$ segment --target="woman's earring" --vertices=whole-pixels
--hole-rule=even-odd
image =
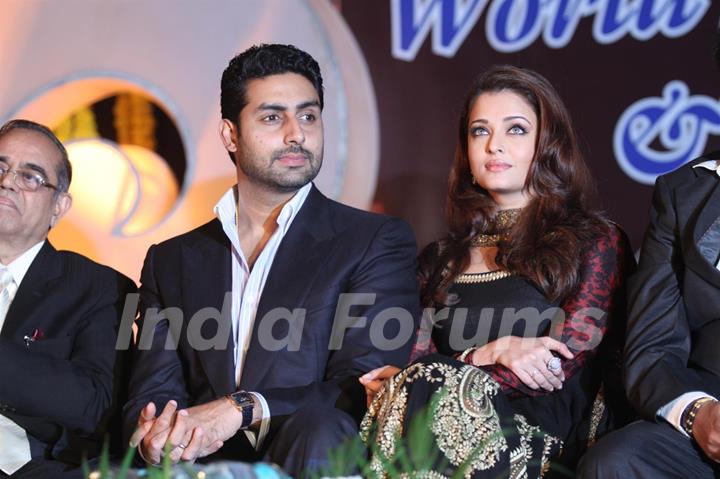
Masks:
[[[477,183],[475,178],[474,175],[471,174],[472,182],[473,185],[476,185]]]

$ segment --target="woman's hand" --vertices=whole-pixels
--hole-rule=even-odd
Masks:
[[[367,405],[369,406],[375,396],[387,379],[391,378],[402,369],[389,365],[374,369],[359,378],[359,382],[364,386],[367,398]]]
[[[511,370],[524,384],[533,389],[540,389],[551,391],[562,388],[562,384],[565,378],[561,367],[553,370],[548,368],[548,364],[554,357],[551,351],[555,351],[567,359],[573,359],[573,355],[565,344],[549,337],[525,338],[514,336],[506,336],[489,343],[475,350],[472,356],[472,363],[477,366],[500,364]]]

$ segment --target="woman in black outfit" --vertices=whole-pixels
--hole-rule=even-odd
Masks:
[[[468,96],[460,120],[456,155],[450,175],[447,208],[448,236],[428,246],[419,257],[423,304],[435,310],[434,320],[420,334],[418,351],[437,353],[426,355],[402,370],[387,365],[360,378],[372,400],[361,430],[365,441],[374,442],[382,453],[390,456],[415,413],[435,398],[439,401],[430,427],[437,452],[443,459],[429,477],[449,477],[463,462],[469,464],[464,477],[542,477],[555,462],[572,469],[582,452],[619,417],[611,413],[623,405],[618,360],[624,320],[624,279],[634,264],[624,233],[593,207],[594,184],[579,149],[567,110],[549,81],[533,71],[500,65],[479,76]],[[388,471],[376,456],[372,466],[381,476]]]

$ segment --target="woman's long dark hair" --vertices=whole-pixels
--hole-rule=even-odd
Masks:
[[[468,121],[470,112],[476,100],[482,93],[513,92],[524,98],[535,111],[539,125],[534,156],[530,165],[524,188],[531,193],[529,202],[504,240],[499,243],[496,261],[498,265],[530,280],[552,301],[563,299],[577,288],[582,252],[588,240],[607,230],[608,225],[600,212],[594,209],[595,187],[580,150],[568,111],[554,88],[544,77],[533,71],[512,66],[496,66],[478,77],[467,97],[460,117],[455,158],[450,173],[446,217],[449,232],[440,249],[434,253],[437,267],[422,266],[425,271],[423,294],[423,303],[445,303],[448,286],[469,266],[471,242],[476,235],[490,230],[496,206],[488,192],[473,182],[468,156]]]

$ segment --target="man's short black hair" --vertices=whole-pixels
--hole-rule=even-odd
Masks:
[[[56,187],[58,192],[67,192],[69,188],[72,177],[72,167],[68,157],[67,151],[63,144],[49,128],[33,121],[22,119],[14,119],[5,123],[0,129],[0,138],[15,129],[23,129],[37,132],[45,136],[54,144],[61,156],[61,160],[57,166],[56,173],[58,178]]]
[[[272,75],[287,73],[294,73],[302,75],[315,87],[319,98],[320,108],[323,109],[323,82],[318,63],[312,56],[292,45],[272,44],[262,44],[253,46],[231,59],[222,76],[221,85],[221,117],[237,124],[240,111],[247,105],[246,90],[248,80],[266,77]]]

